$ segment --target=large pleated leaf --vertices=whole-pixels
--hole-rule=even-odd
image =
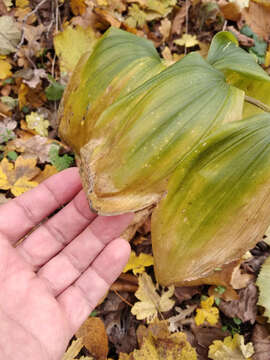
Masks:
[[[267,316],[267,321],[270,322],[270,288],[269,284],[270,282],[270,258],[268,257],[262,266],[256,282],[256,284],[259,290],[259,294],[258,305],[265,307],[264,316]]]
[[[226,125],[200,143],[196,150],[179,166],[170,180],[168,187],[168,193],[155,210],[152,219],[152,240],[155,264],[155,271],[158,281],[163,285],[175,284],[196,283],[200,278],[209,277],[215,273],[215,269],[240,257],[260,240],[270,222],[270,114],[262,114],[237,122]]]
[[[207,59],[210,64],[221,71],[225,73],[228,83],[236,87],[245,91],[245,95],[254,99],[256,104],[256,99],[270,107],[270,76],[258,65],[254,56],[252,56],[244,50],[238,47],[238,42],[234,35],[229,32],[219,32],[212,40]],[[258,106],[249,103],[245,101],[243,116],[245,117],[257,114],[258,113],[262,113],[263,111],[259,106],[260,105],[257,101]]]
[[[112,27],[101,38],[96,45],[92,53],[87,53],[83,55],[74,71],[67,88],[60,108],[59,117],[60,121],[59,132],[62,139],[78,153],[80,149],[90,138],[93,125],[101,113],[118,98],[128,93],[165,68],[152,42],[129,33]]]
[[[243,92],[227,84],[222,73],[211,66],[197,53],[191,53],[180,61],[171,66],[152,78],[105,110],[96,122],[90,140],[81,150],[81,158],[86,186],[90,188],[89,197],[93,206],[99,213],[110,214],[138,210],[157,202],[167,186],[168,176],[173,172],[175,168],[203,137],[223,123],[241,118],[243,101]]]

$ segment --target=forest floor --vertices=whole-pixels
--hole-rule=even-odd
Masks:
[[[224,30],[233,32],[244,49],[254,55],[261,66],[270,74],[270,11],[269,0],[252,1],[246,0],[161,0],[0,0],[0,205],[37,185],[49,176],[75,164],[73,152],[57,137],[57,111],[64,90],[71,72],[83,51],[91,49],[99,37],[112,25],[151,40],[162,57],[170,63],[177,61],[193,50],[206,57],[212,37],[219,31]],[[267,235],[255,248],[246,254],[231,274],[230,290],[224,286],[204,285],[193,287],[159,288],[154,279],[150,224],[149,218],[138,230],[131,241],[133,253],[128,266],[112,287],[110,291],[73,339],[63,359],[70,360],[77,358],[101,360],[106,359],[171,359],[188,360],[197,359],[247,359],[270,360],[270,343],[269,328],[261,307],[257,306],[258,290],[255,283],[261,265],[270,254]],[[159,300],[164,297],[166,311],[161,311],[150,298],[149,291]],[[143,313],[134,309],[134,303],[143,302],[147,310]],[[157,317],[149,326],[149,320]],[[140,289],[140,295],[135,292]]]

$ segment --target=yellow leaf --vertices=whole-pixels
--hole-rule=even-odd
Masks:
[[[53,175],[59,172],[58,171],[53,165],[46,164],[46,165],[43,171],[33,179],[35,182],[40,183],[42,182]]]
[[[16,160],[15,165],[11,163],[5,158],[1,161],[0,166],[0,189],[5,190],[10,190],[16,196],[17,196],[34,187],[38,185],[38,183],[34,181],[30,181],[41,171],[36,167],[36,158],[29,158],[25,159],[20,155]]]
[[[12,74],[12,72],[10,71],[12,67],[11,66],[8,61],[1,59],[0,60],[0,80],[3,80],[11,76]]]
[[[141,273],[143,273],[145,269],[145,267],[150,266],[154,264],[153,256],[151,255],[142,253],[138,256],[135,255],[137,254],[133,251],[132,251],[128,262],[123,271],[124,273],[130,270],[132,270],[135,275]]]
[[[13,0],[3,0],[4,3],[8,10],[11,9],[9,8],[13,6],[12,1]]]
[[[83,346],[83,342],[81,338],[78,339],[73,341],[67,350],[61,360],[94,360],[94,358],[92,357],[81,357],[78,359],[77,356]]]
[[[197,314],[196,314],[195,318],[195,322],[197,326],[202,325],[206,320],[210,325],[214,325],[218,322],[219,316],[219,311],[217,307],[213,307],[214,301],[214,296],[211,296],[206,299],[201,301],[201,308],[196,309]]]
[[[139,281],[139,287],[135,294],[135,295],[140,301],[135,303],[130,312],[139,320],[145,319],[149,323],[157,317],[158,312],[162,312],[169,311],[174,305],[175,301],[171,300],[170,298],[174,293],[174,286],[170,286],[166,292],[163,288],[161,295],[162,296],[158,295],[157,291],[154,285],[150,276],[145,273],[139,276],[138,283]]]
[[[84,0],[71,0],[70,2],[70,6],[72,11],[75,16],[81,15],[85,12],[86,8],[86,5]]]
[[[49,121],[44,119],[43,115],[40,114],[36,112],[30,112],[32,113],[26,116],[26,121],[29,128],[30,129],[35,130],[37,133],[38,134],[42,136],[48,136],[48,128],[50,124]]]
[[[183,332],[179,332],[172,334],[169,333],[167,322],[165,321],[156,321],[147,328],[141,327],[142,342],[139,341],[140,346],[139,350],[135,349],[132,354],[128,356],[125,354],[121,354],[119,359],[124,360],[165,360],[196,360],[197,358],[196,351],[190,344],[187,340],[186,336]]]
[[[16,7],[19,8],[23,8],[21,9],[28,7],[29,5],[29,0],[16,0]]]
[[[188,48],[188,47],[192,47],[199,44],[199,42],[196,37],[194,34],[194,36],[190,34],[183,34],[183,36],[181,38],[174,40],[174,43],[177,45],[184,46]]]
[[[90,52],[92,49],[96,41],[96,37],[94,32],[90,27],[85,29],[80,26],[74,27],[70,26],[66,26],[63,31],[55,35],[54,39],[54,43],[55,51],[60,60],[60,67],[62,73],[71,73],[81,56],[86,52]]]
[[[268,67],[270,66],[270,48],[269,46],[267,53],[266,51],[265,62],[265,66]]]
[[[235,333],[233,337],[229,336],[225,338],[223,342],[219,340],[215,340],[210,346],[208,355],[210,359],[215,360],[251,360],[251,357],[254,353],[253,345],[251,342],[244,345],[244,337]]]

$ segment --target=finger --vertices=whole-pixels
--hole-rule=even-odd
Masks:
[[[106,247],[93,263],[74,284],[69,287],[57,298],[71,326],[71,336],[75,333],[81,325],[98,303],[100,299],[104,296],[113,282],[117,279],[128,260],[130,253],[130,247],[127,241],[121,239],[117,239],[107,245]]]
[[[24,240],[17,248],[18,251],[25,260],[32,266],[34,271],[37,271],[40,267],[46,263],[87,227],[97,215],[90,211],[89,205],[83,189],[75,196],[73,200],[54,216],[44,223]]]
[[[13,244],[17,241],[31,230],[36,225],[40,223],[43,219],[65,203],[69,201],[78,193],[82,186],[77,168],[70,168],[51,177],[32,190],[23,194],[15,199],[0,207],[0,233],[8,238]]]
[[[43,266],[38,272],[38,276],[43,279],[46,279],[55,297],[58,295],[79,278],[79,277],[89,266],[101,252],[108,243],[121,235],[133,218],[133,214],[125,214],[125,215],[110,217],[98,217],[93,222],[83,233],[74,240],[60,253]]]

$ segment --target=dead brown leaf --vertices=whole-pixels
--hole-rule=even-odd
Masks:
[[[252,1],[250,1],[250,5],[249,8],[245,8],[242,12],[242,16],[248,26],[259,36],[266,40],[266,41],[270,39],[270,7],[265,6],[262,4]]]
[[[96,360],[103,360],[107,359],[108,349],[108,339],[103,321],[97,317],[89,317],[83,324],[77,332],[76,335],[77,338],[82,338],[83,344],[90,353],[90,354],[94,356]]]
[[[252,342],[254,346],[255,351],[255,355],[253,357],[254,360],[269,360],[270,348],[270,333],[266,326],[261,326],[263,325],[256,324],[253,330],[252,337]]]

